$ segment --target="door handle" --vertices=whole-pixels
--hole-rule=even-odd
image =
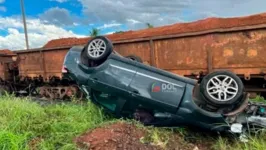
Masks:
[[[133,93],[133,95],[139,95],[140,93],[138,91],[134,90]]]
[[[95,84],[96,82],[97,84],[98,79],[97,78],[93,78],[92,82]]]

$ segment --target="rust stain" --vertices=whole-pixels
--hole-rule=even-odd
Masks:
[[[203,68],[207,67],[207,52],[206,47],[208,46],[202,46],[202,44],[207,44],[209,36],[198,36],[196,37],[179,38],[164,40],[157,40],[154,42],[155,46],[155,50],[157,54],[158,58],[158,66],[156,67],[163,69],[186,69]]]
[[[144,61],[143,64],[148,65],[150,65],[150,63],[146,61]]]
[[[255,42],[251,43],[247,43],[247,41],[251,39],[253,40],[253,35],[266,34],[266,30],[264,29],[259,29],[257,30],[249,31],[247,35],[242,34],[245,31],[233,32],[225,34],[216,34],[216,40],[217,38],[220,43],[222,43],[227,40],[228,37],[237,37],[242,40],[234,41],[232,41],[226,44],[219,47],[211,47],[210,49],[212,50],[213,54],[213,67],[216,68],[250,68],[248,69],[253,70],[256,68],[262,68],[266,67],[266,58],[265,60],[266,53],[265,49],[266,45],[266,38],[261,38],[259,39]],[[251,74],[255,74],[252,70]],[[225,57],[220,57],[223,56]]]
[[[164,55],[165,56],[163,56],[165,60],[166,60],[170,59],[168,58],[169,54],[169,51],[167,50],[165,50]]]
[[[245,54],[245,50],[244,49],[240,49],[239,52],[240,55],[244,55]]]
[[[230,57],[234,55],[234,54],[233,50],[229,49],[225,49],[223,52],[223,56],[226,57]]]
[[[265,39],[266,37],[265,33],[257,32],[253,32],[251,33],[250,34],[250,39],[246,40],[244,40],[244,42],[250,44],[255,43],[260,40]]]
[[[247,51],[247,56],[250,57],[256,57],[258,54],[257,50],[253,49],[251,49]]]
[[[234,36],[229,36],[225,39],[223,39],[223,41],[217,43],[213,43],[212,46],[215,47],[221,47],[228,44],[229,43],[233,42],[237,42],[241,40],[238,36],[237,38],[234,34]]]
[[[183,63],[183,60],[177,60],[176,63],[176,65],[179,65]]]
[[[192,64],[193,62],[193,58],[187,57],[186,60],[187,65],[188,64]]]

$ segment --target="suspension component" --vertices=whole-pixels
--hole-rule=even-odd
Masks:
[[[63,99],[68,98],[75,97],[75,96],[80,99],[84,96],[83,95],[81,91],[79,91],[78,87],[74,85],[70,86],[43,86],[39,88],[39,92],[40,96],[44,97],[51,100],[54,99]]]

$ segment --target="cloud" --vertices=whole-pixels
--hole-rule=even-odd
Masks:
[[[0,29],[13,28],[23,28],[23,26],[22,22],[19,21],[19,19],[7,17],[3,18],[5,17],[0,17]]]
[[[185,7],[190,4],[188,0],[179,0],[178,2],[175,0],[166,0],[162,1],[146,0],[145,1],[141,0],[127,1],[129,0],[96,0],[98,1],[92,0],[79,0],[83,6],[83,13],[88,16],[91,22],[110,22],[114,21],[123,24],[129,25],[134,28],[139,28],[141,24],[144,26],[148,22],[156,26],[174,23],[180,21],[178,14],[181,10],[181,8]],[[99,11],[103,9],[105,11]]]
[[[0,4],[5,2],[5,0],[0,0]]]
[[[6,10],[6,7],[2,6],[0,6],[0,12],[3,11],[1,12],[6,12],[7,8]]]
[[[46,11],[42,14],[39,15],[39,17],[40,19],[49,23],[62,26],[63,25],[74,25],[75,21],[75,16],[71,15],[69,11],[66,9],[64,8],[54,7],[52,8],[51,8]]]
[[[77,0],[82,4],[83,8],[82,12],[84,13],[91,22],[110,22],[114,21],[118,23],[125,24],[131,29],[135,29],[144,28],[146,23],[149,23],[155,26],[165,25],[174,23],[183,22],[193,21],[209,17],[232,17],[249,15],[264,12],[266,11],[266,1],[264,0],[208,0],[201,1],[197,0],[155,0],[134,0],[130,1],[126,0]]]
[[[100,29],[104,29],[108,28],[121,26],[123,24],[117,23],[112,23],[108,24],[105,24],[97,28]]]
[[[266,7],[265,9],[266,1],[264,0],[251,0],[253,1],[247,0],[233,0],[235,1],[229,0],[218,1],[210,0],[204,0],[204,3],[200,1],[193,0],[191,4],[187,7],[183,9],[183,13],[181,19],[183,19],[187,21],[193,21],[209,17],[234,17],[245,16],[260,13],[266,12]]]
[[[111,32],[107,32],[106,35],[112,34],[116,32],[112,31]]]
[[[59,38],[72,37],[85,37],[82,35],[78,35],[69,30],[66,30],[60,27],[50,24],[43,24],[43,22],[39,19],[28,19],[27,22],[28,32],[29,42],[30,48],[36,48],[41,47],[50,40]],[[0,49],[4,49],[7,48],[13,50],[24,49],[26,48],[25,43],[25,36],[23,30],[23,25],[20,19],[16,18],[4,17],[6,18],[0,18],[0,29],[4,29],[8,31],[8,33],[5,37],[0,35]]]
[[[66,9],[57,7],[51,8],[39,15],[40,19],[47,23],[63,27],[68,26],[76,27],[77,26],[87,26],[92,23],[99,25],[98,29],[103,29],[110,28],[117,31],[121,25],[131,30],[147,28],[146,23],[151,23],[154,27],[159,26],[183,22],[188,22],[206,18],[209,17],[232,17],[249,15],[266,11],[265,4],[266,6],[266,0],[252,0],[254,1],[246,0],[225,0],[221,1],[205,0],[204,2],[196,0],[166,0],[162,1],[146,0],[134,0],[130,1],[126,0],[78,0],[82,6],[82,13],[85,15],[77,16]],[[64,0],[59,1],[63,2]]]
[[[69,0],[49,0],[51,1],[55,1],[61,3],[67,2]]]
[[[128,22],[134,24],[140,23],[141,22],[133,19],[127,19]]]

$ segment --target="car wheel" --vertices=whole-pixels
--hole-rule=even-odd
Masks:
[[[244,86],[241,80],[238,76],[231,72],[227,71],[216,71],[212,73],[211,73],[204,77],[200,84],[200,90],[203,95],[206,99],[206,101],[207,101],[216,106],[222,106],[235,104],[241,101],[243,97],[244,93]]]
[[[142,59],[138,56],[134,55],[130,55],[125,57],[128,58],[134,61],[136,61],[142,63],[143,63]]]
[[[112,52],[113,50],[113,46],[111,40],[110,42],[108,38],[102,36],[98,36],[90,40],[86,46],[85,47],[85,52],[87,56],[88,59],[93,61],[97,61],[97,62],[105,60]]]

